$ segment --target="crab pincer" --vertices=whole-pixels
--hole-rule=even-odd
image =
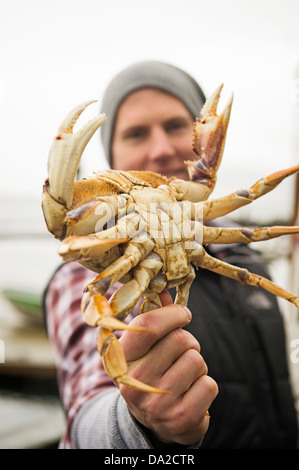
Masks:
[[[217,115],[217,108],[223,86],[222,83],[207,100],[200,113],[201,117],[196,119],[194,124],[193,145],[194,151],[199,158],[195,161],[185,161],[187,167],[190,179],[207,187],[207,196],[211,193],[215,186],[217,171],[221,162],[225,144],[226,136],[233,100],[233,94],[221,114]]]

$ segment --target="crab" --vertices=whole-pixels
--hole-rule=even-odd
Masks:
[[[125,355],[115,334],[116,330],[136,329],[127,324],[124,320],[143,295],[142,313],[161,307],[160,294],[164,289],[176,287],[175,303],[187,306],[189,289],[195,277],[195,268],[201,267],[245,284],[262,288],[292,303],[299,309],[299,298],[271,281],[242,268],[225,263],[211,256],[205,249],[207,244],[230,243],[247,243],[269,239],[283,235],[299,233],[299,227],[224,228],[216,226],[208,226],[207,223],[252,202],[273,189],[285,178],[299,171],[299,165],[277,172],[259,180],[248,189],[237,190],[229,195],[212,200],[208,199],[216,183],[217,172],[222,158],[233,99],[232,95],[221,113],[216,114],[222,88],[222,83],[207,100],[194,124],[193,148],[196,160],[185,162],[188,170],[190,182],[145,171],[125,171],[108,170],[95,172],[93,177],[79,181],[74,181],[82,153],[94,133],[106,121],[106,114],[101,114],[84,124],[76,133],[73,129],[80,115],[93,101],[84,102],[72,110],[62,122],[50,149],[48,161],[48,176],[43,187],[42,207],[47,228],[61,243],[59,253],[64,261],[77,261],[98,275],[86,287],[82,295],[82,311],[86,324],[97,328],[97,346],[107,373],[116,384],[123,384],[145,392],[170,393],[139,381],[129,375]],[[105,295],[109,288],[119,281],[121,285],[108,301]]]

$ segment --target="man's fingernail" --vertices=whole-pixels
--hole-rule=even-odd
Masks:
[[[192,316],[191,311],[186,307],[184,306],[183,308],[185,311],[187,315],[187,318],[190,322],[192,318]]]

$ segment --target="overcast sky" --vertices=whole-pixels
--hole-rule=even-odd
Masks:
[[[231,190],[254,183],[259,177],[299,161],[295,151],[295,135],[298,124],[296,113],[296,69],[299,65],[299,0],[186,0],[182,1],[156,0],[145,2],[138,0],[70,0],[11,0],[7,2],[2,0],[0,15],[0,154],[1,161],[0,182],[0,194],[22,194],[39,197],[46,174],[46,163],[49,146],[63,117],[72,107],[87,99],[100,99],[108,80],[124,66],[139,60],[150,59],[161,59],[183,67],[193,74],[201,84],[206,94],[212,93],[219,83],[224,82],[222,106],[233,91],[234,102],[225,154],[219,177],[219,191],[222,181],[230,182]],[[82,168],[87,175],[94,169],[106,167],[98,132],[84,152]],[[97,113],[99,105],[95,104],[82,116],[84,120]]]

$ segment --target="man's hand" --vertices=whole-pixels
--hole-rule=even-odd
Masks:
[[[181,329],[191,321],[191,314],[187,308],[173,304],[170,296],[166,291],[161,296],[163,307],[140,315],[132,321],[131,325],[149,328],[150,332],[139,332],[125,331],[120,340],[128,362],[129,374],[141,381],[163,390],[168,390],[172,394],[158,394],[141,392],[130,388],[124,385],[120,385],[120,391],[134,417],[149,430],[153,437],[162,443],[177,443],[185,445],[189,445],[201,440],[208,428],[209,420],[206,413],[218,392],[218,387],[214,380],[207,375],[207,367],[200,353],[200,345],[191,333]]]

